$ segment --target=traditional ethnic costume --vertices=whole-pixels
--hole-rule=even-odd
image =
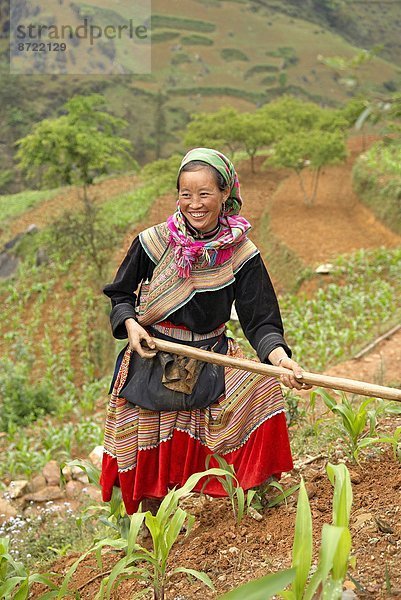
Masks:
[[[163,498],[170,487],[183,485],[190,475],[204,470],[206,456],[217,453],[234,467],[240,485],[246,490],[264,483],[269,477],[293,469],[286,424],[283,396],[278,380],[229,367],[210,367],[204,369],[193,361],[173,365],[172,378],[168,373],[171,356],[158,353],[159,359],[142,359],[127,346],[118,355],[110,391],[111,395],[107,412],[101,482],[104,502],[110,500],[114,484],[120,486],[127,513],[133,514],[143,498]],[[238,178],[231,161],[221,153],[211,149],[197,148],[187,153],[179,169],[190,161],[200,160],[216,168],[223,176],[231,191],[216,231],[202,234],[190,226],[178,209],[166,222],[149,228],[135,238],[112,283],[104,287],[104,293],[111,298],[112,308],[110,317],[113,334],[117,339],[127,338],[125,319],[134,318],[154,337],[203,348],[237,357],[243,356],[236,341],[225,336],[225,324],[229,320],[233,301],[244,332],[262,362],[269,362],[267,357],[274,348],[282,346],[290,357],[291,351],[284,340],[282,322],[275,292],[258,250],[246,235],[251,225],[238,214],[242,204]],[[210,479],[203,491],[212,496],[226,495],[218,479]],[[167,410],[157,408],[168,406],[167,395],[174,400]],[[201,491],[203,481],[194,490]]]

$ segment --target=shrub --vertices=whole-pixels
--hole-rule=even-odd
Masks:
[[[55,412],[57,405],[55,395],[53,390],[43,383],[31,382],[29,379],[29,364],[23,363],[14,363],[9,359],[3,359],[0,364],[0,401],[1,405],[0,418],[0,430],[7,431],[14,426],[24,426],[47,414]]]
[[[229,61],[249,61],[249,59],[245,53],[240,50],[236,48],[223,48],[221,51],[221,55],[224,60]]]
[[[213,40],[205,36],[197,35],[193,34],[195,35],[186,36],[182,37],[181,40],[182,44],[189,45],[200,45],[209,46],[214,44]]]

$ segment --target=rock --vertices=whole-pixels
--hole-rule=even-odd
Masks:
[[[72,466],[71,469],[72,479],[75,480],[79,481],[83,483],[89,483],[89,479],[84,470],[77,466]]]
[[[331,263],[325,263],[320,265],[315,269],[315,273],[320,274],[327,274],[331,273],[334,268],[334,265]]]
[[[263,518],[263,516],[255,509],[251,506],[249,506],[248,511],[249,516],[255,520],[257,521],[261,521]]]
[[[45,477],[46,481],[49,486],[55,486],[59,485],[60,481],[60,469],[58,463],[54,460],[50,460],[45,466],[42,471],[43,476]]]
[[[24,493],[28,490],[29,482],[26,480],[14,480],[9,484],[7,492],[10,499],[15,499],[20,497],[24,495]]]
[[[102,466],[103,452],[104,451],[103,446],[96,446],[89,455],[89,460],[91,461],[93,465],[99,469],[101,469]]]
[[[69,498],[75,498],[81,495],[84,485],[83,483],[78,481],[70,480],[66,485],[65,490],[66,496]]]
[[[64,467],[63,466],[62,473],[66,482],[69,482],[72,478],[72,469],[68,465]]]
[[[0,278],[6,278],[13,274],[16,270],[18,266],[19,260],[18,258],[6,252],[0,252]]]
[[[4,250],[8,250],[12,249],[21,238],[23,235],[22,233],[18,233],[16,236],[7,242],[5,243],[3,248]]]
[[[17,511],[8,501],[4,499],[0,499],[0,522],[1,524],[5,522],[9,519],[11,518],[15,518],[17,515]]]
[[[44,264],[48,264],[50,261],[50,259],[45,249],[41,247],[37,249],[36,258],[36,266],[40,266]]]
[[[350,470],[350,478],[352,483],[356,485],[357,485],[362,482],[363,478],[360,473]]]
[[[30,234],[37,233],[39,230],[36,224],[31,224],[26,228],[25,232],[26,234]]]
[[[64,492],[57,486],[51,486],[49,485],[35,493],[28,494],[24,496],[24,500],[27,502],[31,501],[40,503],[41,502],[45,502],[60,499],[64,497]]]
[[[46,487],[46,481],[45,477],[41,474],[39,474],[32,478],[31,482],[30,480],[28,491],[31,493],[34,493]]]

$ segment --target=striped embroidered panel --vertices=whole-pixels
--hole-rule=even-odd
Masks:
[[[268,419],[284,411],[284,402],[280,385],[276,379],[244,371],[229,367],[225,368],[226,393],[220,397],[218,402],[205,409],[197,409],[189,411],[167,412],[156,412],[144,410],[130,404],[123,398],[118,398],[117,394],[123,385],[128,371],[130,353],[126,351],[110,399],[106,420],[104,450],[117,459],[118,468],[120,472],[135,468],[137,460],[137,453],[155,447],[172,438],[174,430],[182,431],[207,446],[210,450],[224,455],[241,447],[258,427]],[[243,355],[237,343],[229,338],[228,355],[240,357]]]

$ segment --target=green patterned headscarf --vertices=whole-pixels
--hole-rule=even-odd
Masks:
[[[228,216],[237,215],[240,211],[242,204],[242,199],[240,193],[240,186],[237,174],[231,161],[223,154],[216,150],[208,148],[194,148],[185,155],[180,165],[179,174],[183,166],[185,166],[188,162],[196,160],[202,161],[216,168],[223,177],[226,183],[230,188],[230,194],[228,198],[225,202],[225,208],[224,215]]]

